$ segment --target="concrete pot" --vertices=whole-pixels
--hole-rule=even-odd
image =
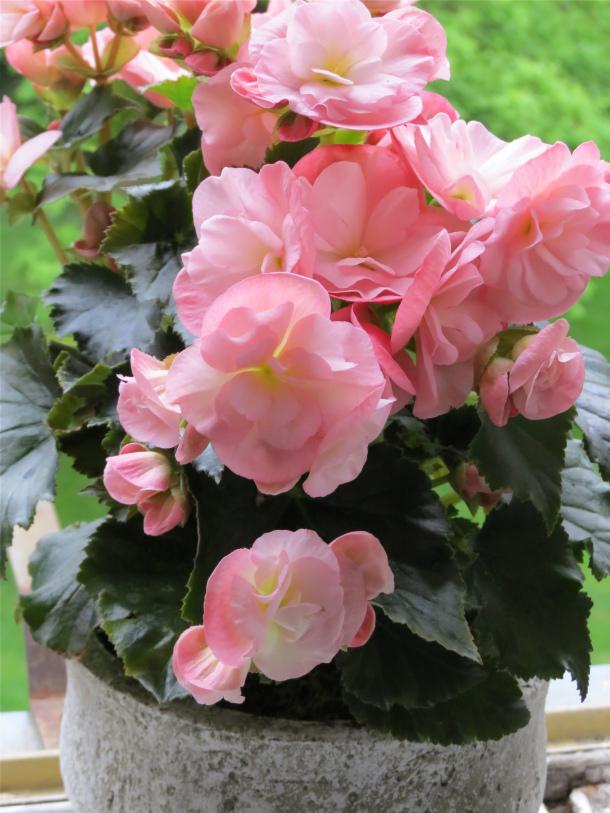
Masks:
[[[66,790],[77,813],[327,813],[539,813],[546,774],[544,708],[547,684],[535,681],[524,688],[532,719],[526,728],[499,741],[462,746],[443,747],[402,741],[347,724],[326,724],[267,719],[237,711],[211,708],[194,710],[190,704],[178,702],[163,710],[128,684],[113,688],[77,663],[69,662],[67,695],[61,734],[61,764]]]

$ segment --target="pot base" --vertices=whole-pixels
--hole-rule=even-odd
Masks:
[[[345,724],[333,725],[262,718],[236,711],[213,708],[192,710],[190,704],[177,702],[164,709],[143,700],[137,692],[111,687],[78,663],[68,662],[68,687],[61,734],[61,763],[65,786],[76,813],[322,813],[538,813],[542,799],[546,769],[544,711],[547,683],[529,683],[523,691],[532,717],[527,727],[498,741],[446,747],[399,741],[375,732]]]

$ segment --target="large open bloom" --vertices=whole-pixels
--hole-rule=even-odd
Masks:
[[[243,279],[218,297],[204,314],[199,341],[178,355],[168,376],[167,391],[184,416],[202,434],[209,438],[219,459],[235,473],[255,480],[261,492],[278,493],[292,487],[304,473],[310,471],[303,488],[312,496],[323,496],[358,475],[367,457],[368,444],[380,433],[393,401],[384,397],[385,380],[366,332],[348,323],[330,321],[330,297],[316,281],[293,274],[271,273]]]
[[[50,148],[63,134],[58,130],[44,132],[22,143],[15,104],[5,95],[0,105],[0,189],[9,190],[17,185],[29,167],[45,154]]]
[[[180,488],[177,475],[166,455],[151,450],[139,443],[129,443],[122,447],[118,455],[108,457],[103,476],[104,486],[112,498],[125,505],[135,505],[144,516],[144,530],[146,534],[153,536],[164,534],[178,525],[185,525],[189,512],[188,500]]]
[[[545,145],[539,138],[527,135],[510,142],[503,141],[490,132],[478,121],[467,122],[454,118],[445,112],[440,112],[423,125],[412,124],[395,130],[394,136],[420,180],[442,206],[464,220],[480,217],[493,210],[498,196],[507,185],[518,168],[545,149]]]
[[[461,243],[453,250],[448,232],[442,233],[415,276],[398,309],[392,332],[391,343],[394,354],[402,349],[415,337],[417,361],[414,376],[416,395],[414,414],[424,418],[433,417],[463,403],[474,384],[474,356],[479,347],[499,330],[501,323],[495,311],[487,306],[484,300],[484,280],[478,267],[479,258],[484,250],[483,240],[492,225],[488,219],[473,226]]]
[[[394,592],[394,578],[385,552],[378,539],[368,532],[352,532],[339,537],[328,546],[313,530],[302,529],[297,531],[278,530],[262,535],[248,548],[234,550],[220,561],[208,580],[204,601],[203,626],[194,627],[182,634],[174,650],[173,667],[179,681],[200,703],[211,704],[222,698],[242,702],[239,690],[252,663],[266,677],[280,681],[300,677],[321,663],[329,663],[343,647],[364,645],[375,627],[375,614],[369,602],[380,594]]]
[[[479,387],[481,401],[493,423],[499,426],[505,425],[510,417],[519,414],[531,420],[539,420],[549,418],[570,408],[579,396],[583,386],[585,373],[583,357],[576,342],[568,337],[569,323],[564,319],[560,319],[535,334],[526,335],[513,346],[510,358],[500,357],[493,358],[482,374]]]
[[[256,274],[281,271],[311,275],[313,260],[313,229],[307,205],[309,191],[306,184],[298,179],[284,162],[263,166],[259,173],[245,168],[226,168],[220,176],[207,178],[199,185],[193,197],[193,216],[199,243],[192,251],[183,255],[184,269],[179,273],[174,286],[174,295],[181,320],[194,334],[198,334],[205,311],[215,298],[237,281]]]
[[[293,112],[319,123],[340,127],[363,130],[394,126],[416,118],[422,108],[418,94],[432,78],[448,78],[444,31],[438,22],[424,11],[406,7],[374,19],[361,0],[298,0],[293,6],[253,30],[249,46],[250,67],[241,67],[231,78],[235,90],[263,107],[288,105]]]
[[[204,163],[210,173],[218,175],[225,166],[244,166],[258,168],[264,161],[266,150],[273,144],[274,138],[273,134],[277,119],[275,114],[238,95],[231,87],[231,77],[238,66],[230,65],[221,70],[207,82],[198,85],[193,94],[192,101],[198,125],[202,133],[201,145]]]
[[[176,459],[183,464],[190,462],[202,453],[209,442],[182,419],[179,408],[169,400],[166,388],[168,374],[175,356],[170,356],[161,361],[135,348],[131,352],[130,363],[133,377],[121,376],[117,409],[120,421],[124,429],[136,440],[152,444],[160,448],[176,448]]]
[[[63,4],[55,0],[4,0],[0,5],[0,48],[26,38],[43,47],[55,44],[68,31],[69,25]],[[75,0],[74,5],[81,6],[85,4],[79,0]]]
[[[498,198],[498,213],[481,262],[481,269],[489,289],[489,302],[510,322],[524,322],[552,318],[563,313],[577,301],[591,277],[605,275],[610,261],[610,173],[607,162],[601,160],[599,150],[593,142],[583,143],[572,154],[565,144],[558,142],[520,168]]]
[[[152,25],[160,31],[169,34],[178,34],[185,31],[195,40],[214,48],[227,49],[238,40],[244,29],[248,14],[254,9],[257,0],[143,0],[143,9]]]
[[[400,300],[410,285],[411,279],[443,229],[457,229],[465,226],[439,208],[426,206],[423,191],[413,173],[391,150],[380,146],[366,145],[339,145],[321,147],[309,153],[296,164],[295,173],[309,181],[311,188],[310,206],[314,223],[316,252],[314,275],[332,295],[346,301],[393,302]]]

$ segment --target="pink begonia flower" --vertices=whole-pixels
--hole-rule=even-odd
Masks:
[[[184,268],[177,276],[174,287],[174,294],[180,319],[191,332],[198,334],[206,310],[215,299],[237,281],[261,273],[282,271],[312,276],[314,249],[313,227],[308,207],[308,185],[297,177],[285,162],[277,162],[262,167],[259,173],[247,168],[225,168],[219,177],[207,177],[195,191],[193,198],[193,218],[199,243],[193,250],[183,255]]]
[[[360,0],[364,3],[373,16],[383,15],[405,6],[414,4],[418,0]]]
[[[412,379],[414,375],[414,365],[407,352],[403,349],[394,354],[391,348],[391,340],[387,332],[374,322],[373,315],[370,308],[364,304],[355,304],[336,311],[332,314],[332,320],[346,320],[363,329],[371,340],[376,357],[383,372],[391,386],[395,402],[392,408],[392,414],[396,413],[409,402],[415,393],[415,389]]]
[[[64,36],[69,26],[63,6],[58,0],[2,0],[0,7],[0,48],[23,39],[28,39],[41,46],[54,44]]]
[[[530,420],[542,420],[564,412],[575,403],[582,390],[585,372],[583,357],[576,342],[568,337],[569,323],[564,318],[546,326],[539,333],[525,336],[514,345],[510,358],[495,357],[484,371],[479,384],[479,390],[481,401],[492,422],[498,426],[504,426],[510,417],[519,414]]]
[[[445,56],[445,34],[439,23],[425,12],[411,8],[401,8],[382,17],[373,18],[365,5],[358,0],[298,0],[295,4],[261,26],[254,26],[249,45],[248,60],[252,65],[239,68],[232,76],[231,85],[240,94],[263,107],[271,108],[287,104],[293,112],[323,124],[344,128],[366,130],[395,126],[414,119],[422,109],[418,94],[432,78],[448,78],[448,66]]]
[[[478,268],[478,259],[484,250],[483,240],[491,227],[491,220],[487,219],[473,226],[461,243],[453,250],[448,232],[442,233],[415,276],[398,309],[392,331],[391,346],[394,353],[406,346],[413,336],[416,340],[415,400],[414,415],[423,418],[434,417],[462,404],[472,388],[474,381],[474,357],[479,347],[493,336],[501,326],[500,318],[484,301],[484,280]]]
[[[498,196],[507,185],[518,168],[545,149],[544,143],[538,138],[528,135],[511,142],[504,142],[488,131],[481,123],[476,121],[466,122],[460,119],[454,120],[446,112],[441,112],[422,125],[411,124],[396,130],[393,135],[397,142],[404,150],[407,159],[421,181],[440,204],[460,218],[467,220],[479,217],[494,210]]]
[[[440,112],[445,113],[452,121],[456,121],[460,117],[458,112],[445,97],[437,93],[429,91],[422,91],[419,95],[422,105],[422,109],[419,115],[410,124],[425,124]],[[367,136],[366,143],[388,147],[394,151],[404,160],[405,152],[401,145],[404,136],[398,137],[408,125],[400,125],[396,128],[371,131]]]
[[[315,232],[316,257],[314,275],[332,295],[346,301],[393,302],[400,300],[410,285],[412,278],[442,230],[451,227],[455,219],[437,207],[426,207],[422,188],[411,171],[394,153],[384,147],[368,145],[338,145],[320,147],[308,154],[295,165],[294,174],[307,179],[311,185],[311,208]]]
[[[176,460],[182,464],[189,463],[201,454],[207,446],[208,441],[184,421],[177,406],[171,403],[166,390],[168,374],[175,356],[170,356],[161,361],[135,348],[131,352],[130,360],[133,377],[121,376],[117,411],[122,427],[136,440],[149,443],[163,449],[176,448]]]
[[[109,20],[111,27],[117,27],[113,24],[119,23],[123,28],[132,32],[142,30],[148,28],[150,24],[148,18],[145,13],[143,0],[107,0]]]
[[[370,635],[372,628],[367,613],[368,601],[381,593],[394,591],[394,579],[384,550],[376,538],[365,531],[347,534],[328,545],[312,530],[301,529],[295,532],[280,530],[264,534],[255,541],[251,548],[239,548],[223,558],[208,580],[204,602],[204,624],[209,648],[227,666],[239,667],[247,658],[268,678],[279,681],[300,677],[321,663],[329,663],[343,647],[350,646],[365,624]]]
[[[152,25],[160,31],[169,34],[181,33],[185,28],[193,39],[215,48],[226,49],[236,43],[244,33],[249,13],[256,7],[256,0],[143,0],[144,9]]]
[[[43,156],[62,135],[61,130],[46,131],[22,143],[20,133],[16,107],[9,97],[4,96],[0,106],[0,190],[10,190],[17,185],[26,171]]]
[[[72,29],[77,29],[90,27],[106,21],[108,11],[107,0],[76,0],[61,0],[61,5]]]
[[[279,493],[289,489],[309,470],[303,489],[311,496],[323,496],[356,477],[366,461],[368,445],[379,435],[394,399],[383,397],[386,383],[367,334],[349,323],[330,321],[330,297],[316,281],[293,274],[268,273],[241,280],[218,297],[206,311],[198,341],[177,356],[168,375],[167,392],[189,422],[211,442],[219,459],[236,474],[252,479],[263,493]]]
[[[61,59],[66,57],[68,50],[63,46],[53,49],[38,49],[31,41],[23,39],[8,46],[5,51],[7,60],[14,69],[34,83],[36,92],[48,103],[56,109],[61,111],[69,109],[74,103],[80,94],[85,81],[84,77],[66,69],[61,64]]]
[[[583,143],[572,154],[565,144],[558,142],[517,170],[508,186],[499,196],[494,228],[481,261],[481,269],[489,289],[489,302],[510,322],[526,322],[552,318],[563,313],[577,301],[592,276],[604,276],[610,262],[610,175],[608,163],[600,159],[599,149],[591,142]]]
[[[244,659],[238,667],[226,665],[219,660],[208,646],[204,625],[189,627],[180,636],[174,647],[172,658],[172,667],[179,684],[191,694],[199,704],[212,705],[222,700],[237,704],[243,704],[245,697],[240,693],[250,667],[250,659]]]
[[[232,65],[221,70],[207,82],[197,86],[192,97],[192,101],[198,126],[202,132],[202,152],[205,165],[210,173],[216,175],[226,166],[245,166],[257,168],[263,163],[266,151],[274,143],[274,132],[277,116],[268,110],[263,109],[235,93],[231,87],[230,78],[238,66]]]
[[[500,500],[505,493],[510,493],[511,489],[502,489],[492,490],[484,477],[479,472],[475,463],[464,463],[459,464],[451,477],[451,483],[457,492],[474,508],[480,506],[486,511],[490,511]]]
[[[112,221],[112,215],[115,210],[112,206],[102,201],[98,201],[90,206],[85,215],[82,237],[74,243],[74,248],[77,253],[90,260],[97,258],[100,254],[100,246],[104,238],[106,230],[110,225]]]
[[[153,536],[164,534],[178,525],[184,525],[189,515],[189,502],[179,486],[178,478],[167,457],[160,453],[152,451],[139,443],[128,443],[120,451],[119,455],[107,457],[103,478],[104,486],[112,498],[121,503],[128,505],[135,505],[144,516],[144,530],[146,534]]]

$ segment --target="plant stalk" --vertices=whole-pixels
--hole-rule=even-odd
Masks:
[[[34,217],[41,225],[52,248],[59,262],[63,265],[68,264],[68,258],[56,235],[52,226],[42,208],[38,208]],[[33,196],[33,192],[25,178],[22,177],[21,184],[28,193]]]

